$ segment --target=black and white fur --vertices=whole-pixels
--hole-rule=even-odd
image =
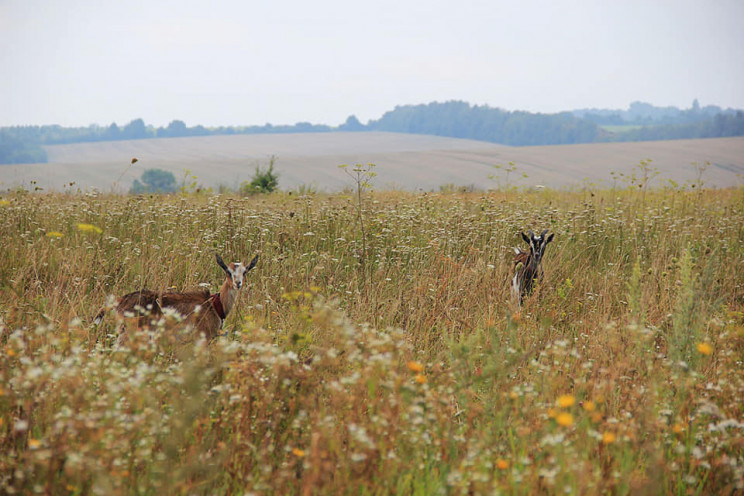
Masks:
[[[521,233],[522,238],[529,246],[529,251],[524,251],[519,248],[514,248],[515,255],[514,264],[516,272],[511,282],[511,292],[515,300],[518,300],[520,305],[523,303],[524,296],[529,294],[533,287],[535,281],[541,279],[543,275],[543,270],[541,264],[542,258],[547,244],[551,242],[554,236],[554,232],[546,237],[547,229],[537,236],[530,230],[528,230],[529,236]]]

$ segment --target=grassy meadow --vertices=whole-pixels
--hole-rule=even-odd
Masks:
[[[673,191],[636,189],[561,192],[546,190],[530,192],[450,193],[376,192],[302,195],[282,193],[243,196],[4,193],[0,206],[0,494],[416,494],[727,494],[744,491],[744,190]],[[224,275],[213,259],[216,251],[228,262],[261,256],[225,325],[226,335],[212,342],[179,343],[176,316],[118,346],[113,315],[93,327],[92,318],[116,296],[141,288],[188,290],[207,282],[215,292]],[[520,309],[510,301],[511,247],[521,245],[520,230],[556,232],[543,261],[545,277]]]

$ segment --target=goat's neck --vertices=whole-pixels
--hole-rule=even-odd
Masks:
[[[534,276],[538,275],[540,268],[540,264],[538,260],[536,255],[530,250],[527,261],[525,265],[525,273],[529,273],[530,275]]]
[[[228,315],[232,308],[237,298],[238,294],[238,290],[234,287],[230,278],[226,278],[221,287],[220,292],[220,301],[222,305],[225,315]]]

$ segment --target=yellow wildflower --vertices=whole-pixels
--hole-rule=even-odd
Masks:
[[[696,346],[698,352],[704,355],[711,355],[713,351],[713,347],[708,343],[703,342],[699,342]]]
[[[425,375],[421,374],[417,374],[414,378],[417,383],[421,384],[425,384],[427,381],[427,379]]]
[[[584,409],[588,412],[592,412],[596,409],[596,405],[593,401],[589,400],[587,400],[582,405]]]
[[[10,201],[2,199],[0,199],[0,206],[5,206],[10,205]]]
[[[98,234],[102,233],[102,229],[98,227],[91,224],[81,223],[77,223],[77,227],[81,232],[92,233],[98,233]]]
[[[308,298],[312,296],[310,293],[297,290],[298,291],[285,292],[287,293],[282,294],[282,298],[287,300],[288,301],[293,301],[298,300],[303,297],[308,297]]]
[[[672,427],[672,431],[676,434],[681,434],[684,430],[684,426],[680,423],[675,423]]]
[[[424,370],[424,366],[420,363],[416,361],[409,361],[407,364],[408,369],[412,372],[419,373],[423,371]]]
[[[496,464],[497,468],[501,470],[505,470],[509,468],[509,462],[504,459],[501,458],[497,459]]]
[[[575,397],[572,395],[562,395],[560,396],[559,396],[556,402],[557,406],[561,407],[562,408],[567,408],[573,406],[575,402]]]
[[[616,441],[616,434],[612,432],[607,431],[602,434],[602,443],[605,444],[610,444]]]
[[[52,238],[60,238],[64,236],[64,234],[60,232],[56,231],[51,231],[46,233],[46,236]]]
[[[559,414],[558,414],[556,418],[556,421],[560,426],[567,427],[572,425],[574,420],[572,415],[569,413],[563,412]]]
[[[306,453],[305,452],[304,450],[297,448],[293,448],[291,453],[300,458],[304,457]]]
[[[30,439],[29,438],[28,445],[30,449],[36,449],[40,447],[41,446],[41,442],[37,439],[32,439],[34,438]]]

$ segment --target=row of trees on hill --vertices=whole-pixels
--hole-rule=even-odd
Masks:
[[[371,121],[362,129],[436,135],[481,140],[516,146],[562,144],[619,141],[643,141],[744,136],[744,112],[740,110],[723,112],[710,116],[705,112],[695,112],[695,106],[676,123],[649,125],[613,132],[606,130],[589,118],[580,118],[569,112],[554,114],[536,114],[525,112],[510,112],[486,106],[472,106],[463,102],[447,102],[424,105],[396,107],[376,121]],[[698,115],[696,120],[690,115]]]
[[[681,125],[697,123],[711,120],[721,114],[728,116],[736,115],[737,109],[724,109],[715,105],[701,106],[696,98],[689,109],[682,109],[672,106],[660,107],[644,102],[637,101],[630,104],[629,108],[625,110],[609,109],[578,109],[571,112],[574,116],[603,125],[624,125],[645,126],[668,125]]]
[[[32,141],[27,141],[14,135],[14,133],[4,130],[0,130],[0,164],[35,163],[45,163],[47,159],[46,151],[36,143]]]
[[[242,134],[317,132],[328,132],[339,129],[324,125],[319,125],[303,122],[292,125],[275,126],[268,124],[263,126],[206,128],[200,125],[189,127],[182,121],[175,120],[165,127],[155,127],[146,125],[142,119],[136,119],[121,127],[114,123],[108,126],[93,125],[86,127],[65,127],[57,125],[33,126],[19,126],[0,128],[0,164],[27,163],[43,163],[47,161],[47,155],[42,146],[74,143],[184,137]]]
[[[645,141],[725,137],[744,136],[744,111],[738,111],[734,113],[718,114],[710,119],[686,124],[646,126],[625,131],[614,135],[610,135],[609,139],[616,141]]]
[[[206,128],[200,125],[189,127],[182,121],[175,120],[165,127],[148,126],[142,119],[136,119],[121,127],[114,123],[108,126],[93,125],[86,127],[70,128],[59,126],[24,126],[0,128],[0,163],[29,163],[46,161],[46,153],[42,147],[46,145],[86,142],[240,134],[349,131],[380,131],[434,135],[486,141],[515,146],[568,144],[610,141],[631,141],[719,137],[744,135],[744,112],[729,110],[711,114],[717,107],[700,108],[696,101],[689,111],[662,109],[637,102],[631,106],[632,116],[658,116],[655,124],[622,131],[610,132],[601,126],[610,123],[628,124],[623,115],[581,111],[546,114],[504,110],[487,106],[473,105],[460,101],[399,106],[383,115],[380,119],[363,124],[353,115],[338,127],[301,122],[294,125],[276,126],[269,124],[262,126]]]
[[[597,141],[603,137],[604,131],[595,123],[575,117],[569,112],[554,114],[538,114],[520,111],[512,112],[486,106],[472,106],[464,102],[453,101],[442,103],[431,103],[427,105],[400,106],[384,114],[378,121],[370,121],[364,129],[383,131],[434,135],[479,140],[517,146],[583,143]]]
[[[269,124],[262,126],[238,127],[223,127],[209,128],[199,125],[189,128],[183,121],[175,120],[165,127],[155,127],[147,125],[140,117],[121,127],[114,123],[108,126],[93,125],[86,127],[64,127],[57,125],[33,126],[19,126],[2,128],[3,133],[25,142],[46,145],[64,144],[86,142],[129,140],[220,135],[241,134],[308,132],[325,132],[335,130],[329,126],[300,123],[290,126],[273,126]]]

